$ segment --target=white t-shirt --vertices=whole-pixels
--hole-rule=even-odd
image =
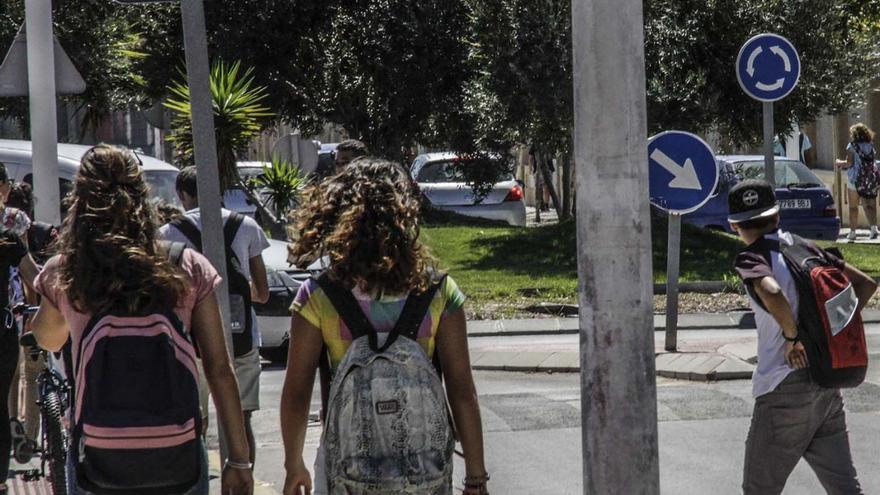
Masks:
[[[779,284],[792,309],[793,314],[797,317],[799,299],[796,285],[779,249],[780,243],[794,244],[790,233],[780,231],[774,234],[768,234],[749,246],[738,255],[736,261],[736,270],[746,284],[771,275]],[[750,302],[755,315],[758,338],[758,362],[753,377],[753,396],[758,397],[772,391],[794,370],[784,362],[784,348],[785,342],[781,327],[769,312],[763,309],[750,293]]]
[[[243,221],[232,243],[232,250],[236,255],[240,263],[242,271],[250,282],[252,279],[249,261],[250,259],[261,255],[270,245],[263,230],[252,218],[245,216]],[[184,242],[189,248],[195,248],[178,229],[166,224],[159,229],[159,237],[172,242]],[[195,222],[201,230],[201,221],[199,207],[186,212],[186,216]],[[252,317],[253,340],[256,346],[260,345],[261,341],[255,313]],[[224,224],[233,212],[224,208],[221,213]]]

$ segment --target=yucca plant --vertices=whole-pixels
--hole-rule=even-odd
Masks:
[[[271,166],[264,167],[263,174],[253,180],[253,185],[260,190],[262,196],[266,198],[272,209],[276,219],[283,221],[287,216],[288,212],[296,205],[300,193],[310,180],[310,176],[299,168],[293,165],[288,161],[276,157],[272,159]]]
[[[262,129],[262,123],[275,115],[260,103],[267,97],[266,87],[254,85],[253,69],[249,68],[242,73],[240,61],[230,64],[220,61],[213,64],[210,75],[210,84],[213,100],[213,109],[218,161],[218,171],[222,192],[240,184],[240,178],[236,166],[237,156],[246,151],[250,141],[259,135]],[[168,87],[171,95],[163,104],[175,113],[172,123],[173,131],[169,139],[174,144],[178,165],[185,166],[194,164],[190,92],[186,82],[177,82]]]

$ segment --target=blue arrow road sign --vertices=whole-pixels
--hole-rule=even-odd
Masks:
[[[766,102],[772,102],[782,99],[792,92],[797,85],[800,75],[800,62],[798,54],[793,45],[784,37],[774,34],[761,34],[752,38],[744,44],[739,53],[736,63],[736,72],[739,83],[745,92],[754,99]]]
[[[651,203],[666,211],[684,214],[692,212],[698,209],[709,200],[716,188],[719,177],[718,166],[713,152],[707,143],[694,134],[681,131],[667,131],[649,138],[648,145],[649,177]]]

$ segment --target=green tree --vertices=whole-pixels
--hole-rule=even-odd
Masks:
[[[322,33],[324,84],[320,99],[320,114],[325,120],[341,124],[351,135],[366,142],[373,153],[397,159],[402,157],[402,147],[430,140],[433,122],[456,110],[461,103],[464,84],[471,76],[467,63],[468,48],[466,42],[468,27],[467,9],[461,0],[352,0],[327,8],[326,15],[331,19],[329,29]]]
[[[237,160],[239,155],[247,150],[249,143],[259,135],[266,120],[275,116],[262,103],[266,98],[266,87],[254,85],[253,69],[249,68],[242,73],[240,61],[230,64],[220,61],[213,63],[210,74],[210,86],[212,94],[219,177],[222,192],[239,185],[240,179],[237,168]],[[174,130],[169,139],[174,145],[176,153],[176,160],[181,166],[194,165],[194,149],[192,129],[190,95],[189,88],[186,82],[176,82],[168,89],[172,96],[165,102],[165,106],[175,112],[172,126]]]
[[[749,98],[739,87],[734,70],[734,62],[742,44],[753,35],[763,32],[774,32],[786,37],[797,47],[802,63],[802,73],[798,88],[774,107],[776,129],[789,129],[794,122],[808,123],[826,112],[835,113],[861,105],[869,80],[877,65],[878,37],[863,35],[871,2],[852,0],[814,0],[808,1],[768,0],[647,0],[645,4],[648,121],[651,132],[674,128],[703,132],[714,129],[730,144],[757,144],[762,137],[761,104]]]
[[[136,68],[139,60],[143,57],[141,29],[150,29],[152,14],[163,7],[148,7],[136,16],[113,2],[87,2],[68,0],[56,0],[53,4],[53,14],[56,36],[88,85],[84,94],[65,98],[84,109],[85,126],[94,125],[112,111],[143,103],[147,97],[145,80]],[[24,0],[8,0],[0,3],[0,52],[5,53],[24,20]],[[0,98],[0,117],[14,118],[26,125],[28,117],[27,98]]]

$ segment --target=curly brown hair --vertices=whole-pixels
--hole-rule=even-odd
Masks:
[[[357,288],[371,294],[403,294],[414,291],[420,292],[427,288],[434,263],[419,239],[419,215],[420,203],[414,184],[409,175],[400,165],[378,158],[364,157],[352,163],[341,173],[321,183],[312,186],[304,192],[304,200],[298,209],[291,235],[294,241],[289,248],[291,259],[300,266],[305,266],[324,256],[330,257],[328,271],[333,278],[349,288]]]
[[[138,315],[173,309],[188,288],[183,275],[156,246],[156,211],[148,199],[148,188],[140,168],[140,161],[133,152],[102,144],[86,151],[75,180],[69,211],[63,225],[60,238],[61,268],[60,284],[74,309],[80,313]]]
[[[856,143],[869,143],[873,141],[875,136],[875,133],[863,123],[857,123],[850,128],[851,140]]]

